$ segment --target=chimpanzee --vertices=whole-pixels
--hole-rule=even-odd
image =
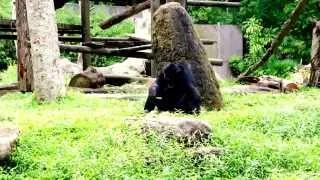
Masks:
[[[156,106],[159,111],[181,111],[189,114],[196,113],[200,113],[200,108],[201,100],[200,93],[194,85],[194,81],[192,72],[189,63],[171,63],[165,66],[160,73],[156,80],[150,85],[149,90],[149,94],[144,107],[145,112],[151,112]]]

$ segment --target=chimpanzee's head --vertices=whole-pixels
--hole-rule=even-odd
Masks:
[[[182,67],[179,66],[179,65],[172,63],[169,64],[165,66],[164,65],[163,71],[163,75],[164,79],[166,82],[168,86],[168,88],[173,88],[174,86],[177,82],[182,71],[183,71]]]

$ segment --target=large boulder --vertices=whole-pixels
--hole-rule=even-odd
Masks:
[[[164,4],[156,11],[153,17],[152,31],[152,35],[154,59],[154,66],[152,66],[153,70],[159,72],[164,65],[169,62],[178,62],[185,61],[190,64],[194,75],[196,85],[200,92],[202,99],[202,103],[206,108],[211,109],[213,108],[220,109],[223,103],[222,98],[216,76],[210,63],[204,47],[201,42],[200,39],[193,26],[192,20],[185,9],[178,3],[174,2]]]
[[[15,128],[2,128],[4,127],[0,128],[0,164],[4,163],[5,162],[9,159],[11,154],[14,149],[19,133],[19,130]]]

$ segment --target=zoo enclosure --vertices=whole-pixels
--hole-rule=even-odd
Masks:
[[[91,63],[89,54],[112,55],[116,56],[142,58],[151,60],[153,57],[152,53],[148,52],[141,52],[141,50],[152,49],[152,42],[144,39],[133,37],[114,37],[110,38],[102,37],[91,37],[90,34],[89,0],[81,0],[81,25],[65,24],[58,24],[59,41],[66,42],[81,42],[83,45],[73,45],[59,44],[60,50],[64,51],[77,52],[83,53],[83,69],[89,67]],[[27,63],[30,62],[30,58],[28,40],[28,31],[26,13],[27,15],[25,4],[27,0],[16,0],[16,20],[0,20],[0,32],[5,32],[0,35],[0,39],[14,40],[18,40],[18,73],[19,89],[25,92],[32,91],[30,83],[31,79],[27,72],[31,65]],[[169,2],[180,2],[184,7],[189,6],[226,7],[239,7],[241,3],[237,2],[218,1],[170,0],[151,0],[143,1],[138,4],[135,4],[129,1],[119,1],[116,2],[125,5],[132,5],[125,12],[118,15],[116,15],[101,23],[100,27],[104,29],[108,28],[142,11],[143,10],[151,8],[152,15],[159,7],[162,4]],[[211,64],[214,65],[221,66],[223,61],[215,60],[211,60]],[[202,39],[202,44],[212,44],[216,42],[206,39]],[[59,6],[63,6],[68,0],[63,1],[54,1],[60,3]],[[106,22],[110,22],[108,26],[103,26]],[[153,68],[151,68],[152,74],[155,74]],[[79,36],[67,36],[69,35],[81,35]]]

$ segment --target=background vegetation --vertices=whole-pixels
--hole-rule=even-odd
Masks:
[[[104,6],[96,6],[91,9],[90,15],[91,19],[91,33],[92,37],[117,37],[122,36],[134,33],[134,26],[132,21],[128,20],[121,23],[106,30],[102,30],[98,25],[101,21],[107,18],[107,16],[103,7]],[[14,41],[0,40],[0,70],[5,69],[11,64],[15,63],[16,59]],[[57,10],[56,15],[57,21],[58,23],[73,24],[80,24],[80,13],[75,8],[75,6],[66,5],[62,8]],[[121,57],[109,56],[102,56],[92,55],[92,66],[107,66],[117,62],[123,61],[125,59]],[[11,19],[11,0],[0,0],[0,18]],[[74,62],[76,62],[78,58],[78,53],[65,52],[61,52],[62,56],[63,56]]]
[[[224,9],[220,8],[213,8],[193,7],[189,8],[190,13],[196,23],[210,23],[214,24],[218,23],[225,24],[239,24],[245,36],[245,53],[244,57],[236,57],[232,58],[231,63],[233,72],[237,75],[259,59],[265,51],[274,36],[279,32],[282,25],[286,20],[297,4],[298,0],[241,0],[241,5],[240,10],[235,8],[234,9],[228,8]],[[311,34],[312,30],[311,23],[313,19],[319,19],[320,15],[320,6],[318,0],[310,0],[308,4],[291,33],[284,41],[269,63],[255,73],[258,74],[268,74],[280,76],[286,76],[295,69],[296,65],[300,63],[306,64],[310,63]]]

